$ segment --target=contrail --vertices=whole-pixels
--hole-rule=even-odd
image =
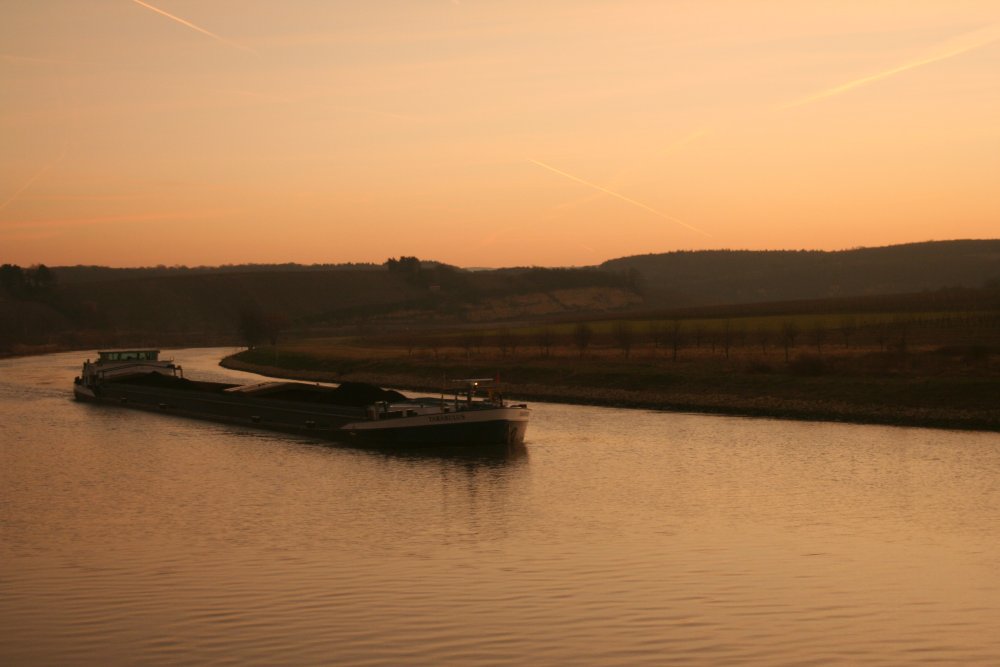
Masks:
[[[702,129],[690,133],[671,143],[665,148],[664,153],[671,153],[710,134],[709,129]]]
[[[711,134],[710,130],[706,129],[702,129],[687,134],[667,145],[660,155],[668,155],[678,150]],[[554,209],[583,205],[603,196],[603,192],[593,193],[584,198],[566,202],[553,206]]]
[[[952,58],[971,51],[979,49],[1000,40],[1000,23],[962,36],[967,37],[975,35],[982,35],[979,39],[957,46],[945,51],[910,62],[884,71],[848,82],[776,108],[780,110],[798,107],[842,94],[859,87],[864,86],[909,70]]]
[[[677,218],[661,212],[643,203],[603,187],[580,178],[537,160],[531,158],[527,158],[529,162],[579,183],[619,199],[654,214],[660,217],[680,225],[690,230],[706,236],[711,237],[708,233],[685,222]]]
[[[209,31],[190,22],[140,0],[132,0],[137,4],[194,30],[210,37],[226,45],[246,51],[256,53],[253,49],[233,41],[229,40]]]
[[[65,157],[66,151],[64,150],[62,154],[50,162],[44,165],[6,199],[0,203],[0,212],[17,199],[23,193],[28,189],[40,178],[48,171]]]

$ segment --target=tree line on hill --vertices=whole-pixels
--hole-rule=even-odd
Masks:
[[[19,297],[43,295],[50,292],[56,283],[55,273],[45,265],[40,264],[25,268],[15,264],[2,264],[0,268],[0,290],[11,296]]]
[[[204,274],[237,273],[272,273],[295,272],[352,271],[376,271],[384,269],[382,265],[370,263],[305,264],[291,263],[264,264],[245,263],[214,266],[197,266],[191,267],[182,265],[172,266],[159,265],[148,267],[133,267],[123,268],[88,265],[60,266],[52,268],[63,284],[68,284],[122,280],[132,280],[141,278],[186,276]]]
[[[8,264],[0,276],[0,353],[33,346],[77,347],[138,344],[177,345],[246,343],[254,345],[273,340],[284,331],[334,327],[388,317],[397,312],[412,319],[451,321],[461,318],[467,305],[491,296],[544,291],[574,286],[626,285],[626,278],[594,269],[538,269],[508,270],[499,275],[490,271],[471,272],[435,262],[404,257],[390,260],[380,267],[339,267],[329,270],[207,271],[168,270],[165,275],[158,269],[108,270],[111,280],[82,279],[79,267],[33,267],[25,270]]]
[[[578,289],[611,288],[643,296],[641,310],[652,318],[708,316],[723,303],[733,317],[743,307],[763,315],[829,308],[859,312],[856,299],[873,294],[930,294],[947,308],[969,295],[969,291],[940,289],[946,286],[973,288],[1000,283],[1000,240],[940,242],[834,252],[810,251],[708,251],[669,253],[611,260],[598,267],[564,268],[520,267],[472,271],[411,256],[392,257],[382,264],[270,265],[236,265],[220,267],[154,267],[127,269],[4,265],[0,270],[0,352],[9,352],[20,346],[55,345],[61,347],[144,343],[168,345],[225,344],[251,339],[262,343],[287,330],[309,331],[393,319],[397,325],[460,323],[472,305],[487,303],[491,299]],[[895,308],[890,295],[885,302],[867,301],[865,307],[875,312]]]
[[[625,257],[604,262],[600,267],[609,270],[635,270],[643,277],[648,305],[697,306],[831,298],[866,295],[911,293],[948,287],[980,287],[1000,283],[1000,240],[960,240],[906,244],[876,248],[863,248],[839,251],[765,251],[729,250],[686,251]]]

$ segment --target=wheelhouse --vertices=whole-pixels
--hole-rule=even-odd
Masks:
[[[141,361],[158,361],[160,351],[156,349],[139,349],[135,350],[113,350],[99,351],[99,362]]]

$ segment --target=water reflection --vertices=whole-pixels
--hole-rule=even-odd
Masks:
[[[402,446],[380,445],[365,446],[331,441],[320,438],[313,438],[253,430],[241,430],[237,427],[224,426],[234,437],[269,442],[279,439],[309,447],[320,447],[335,451],[352,451],[361,452],[378,458],[410,460],[432,460],[436,459],[488,466],[496,466],[528,459],[528,450],[525,445],[478,445],[474,444],[409,447]]]
[[[1000,661],[1000,559],[995,548],[1000,531],[1000,437],[996,434],[792,422],[536,404],[526,452],[503,454],[374,451],[146,412],[123,412],[72,402],[69,389],[81,355],[0,361],[0,546],[4,591],[0,599],[0,660],[5,664],[66,664],[215,662],[321,664],[610,664],[995,663]],[[177,352],[190,374],[240,377],[214,366],[218,350]]]

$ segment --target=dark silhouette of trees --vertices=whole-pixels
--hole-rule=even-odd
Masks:
[[[416,347],[418,340],[416,333],[411,328],[407,327],[402,335],[402,339],[406,347],[408,356],[412,356],[414,348]]]
[[[786,364],[789,361],[790,349],[794,348],[799,334],[799,329],[797,324],[793,321],[789,320],[782,323],[780,334],[780,339],[784,348]]]
[[[437,262],[429,261],[423,261],[414,256],[402,256],[398,258],[389,258],[384,264],[388,272],[401,276],[408,284],[429,288],[445,289],[452,292],[475,291],[475,285],[471,282],[467,273],[455,267]]]
[[[746,327],[742,325],[734,327],[734,334],[741,348],[745,348],[747,345],[748,337],[749,333]]]
[[[3,264],[0,268],[0,287],[11,296],[19,296],[23,294],[26,288],[26,281],[24,272],[20,266],[12,264]]]
[[[510,349],[511,351],[513,340],[513,334],[509,328],[504,327],[496,334],[494,341],[502,357],[506,357]]]
[[[667,336],[666,328],[663,322],[655,320],[649,323],[648,328],[648,335],[655,351],[664,346]]]
[[[280,314],[263,312],[257,304],[247,303],[240,307],[238,314],[238,325],[239,333],[247,347],[251,349],[266,341],[273,346],[277,345],[280,335],[287,324],[287,318]]]
[[[841,318],[839,329],[839,331],[843,339],[845,349],[849,349],[851,340],[857,330],[857,320],[852,316]]]
[[[723,327],[721,333],[721,343],[723,348],[725,360],[730,358],[730,350],[733,342],[734,334],[731,321],[728,319],[723,323]]]
[[[25,269],[15,264],[3,264],[0,268],[0,286],[9,296],[17,298],[35,298],[49,295],[52,291],[56,284],[56,278],[53,271],[43,264],[35,265]]]
[[[483,333],[478,330],[471,330],[463,333],[461,339],[462,345],[466,354],[466,358],[470,358],[473,350],[474,349],[478,352],[483,340]]]
[[[280,335],[287,325],[287,318],[279,314],[266,314],[264,317],[264,333],[271,346],[277,346]]]
[[[634,342],[634,332],[632,326],[629,322],[621,321],[616,323],[613,331],[616,344],[625,358],[629,358],[631,349]]]
[[[683,347],[684,342],[683,321],[675,317],[671,322],[666,334],[672,351],[672,359],[675,363],[678,359],[679,350]]]
[[[927,288],[928,283],[977,287],[998,279],[994,257],[1000,248],[1000,239],[983,240],[933,242],[837,251],[737,251],[731,250],[683,251],[618,258],[604,262],[600,268],[622,274],[631,269],[640,271],[647,285],[646,294],[649,300],[669,300],[682,293],[690,303],[748,303],[865,295],[875,284],[886,293],[916,292]]]
[[[704,325],[700,324],[697,324],[694,329],[694,340],[696,349],[700,349],[703,341],[706,335],[706,331]]]
[[[51,289],[55,284],[55,275],[48,267],[43,264],[39,264],[29,268],[26,272],[26,281],[30,288],[36,291],[46,291]]]
[[[550,356],[552,347],[553,347],[555,341],[553,331],[548,327],[542,327],[537,333],[536,338],[536,342],[542,355],[546,357]]]
[[[581,322],[574,327],[573,338],[574,344],[578,350],[580,358],[582,359],[593,338],[593,330],[587,323]]]
[[[822,355],[822,349],[827,337],[827,331],[822,322],[815,322],[811,328],[809,333],[812,341],[816,348],[817,354]]]
[[[517,334],[512,332],[508,328],[507,332],[509,336],[508,340],[509,344],[510,352],[512,356],[516,356],[518,348],[522,341],[521,336]]]
[[[238,315],[238,327],[240,335],[246,345],[249,349],[253,349],[265,339],[267,327],[264,316],[260,309],[256,305],[246,304],[240,308]]]
[[[641,271],[633,267],[626,270],[625,281],[626,287],[637,294],[642,294],[645,290],[646,285],[645,278]]]
[[[423,270],[422,262],[416,256],[402,256],[397,259],[391,257],[386,261],[385,266],[389,272],[403,277],[406,282],[415,285],[425,285],[429,284],[433,281],[433,277]]]
[[[893,340],[893,347],[899,353],[904,354],[908,351],[909,343],[910,327],[911,323],[907,320],[903,318],[897,318],[892,322],[891,329],[891,333]]]
[[[768,345],[771,343],[772,331],[766,325],[762,325],[757,331],[756,336],[761,347],[761,351],[766,357]]]
[[[885,352],[888,335],[888,327],[885,322],[879,322],[874,327],[874,336],[881,352]]]
[[[500,269],[493,274],[495,278],[502,278],[502,283],[496,284],[495,289],[500,292],[509,292],[511,288],[522,291],[545,291],[591,287],[616,287],[636,291],[634,281],[642,277],[637,275],[630,278],[627,272],[611,272],[588,268],[546,268],[535,267],[525,268]],[[484,272],[481,276],[488,276]]]
[[[422,266],[421,262],[416,256],[402,256],[398,258],[390,258],[386,261],[385,266],[390,272],[414,275],[420,273]]]

